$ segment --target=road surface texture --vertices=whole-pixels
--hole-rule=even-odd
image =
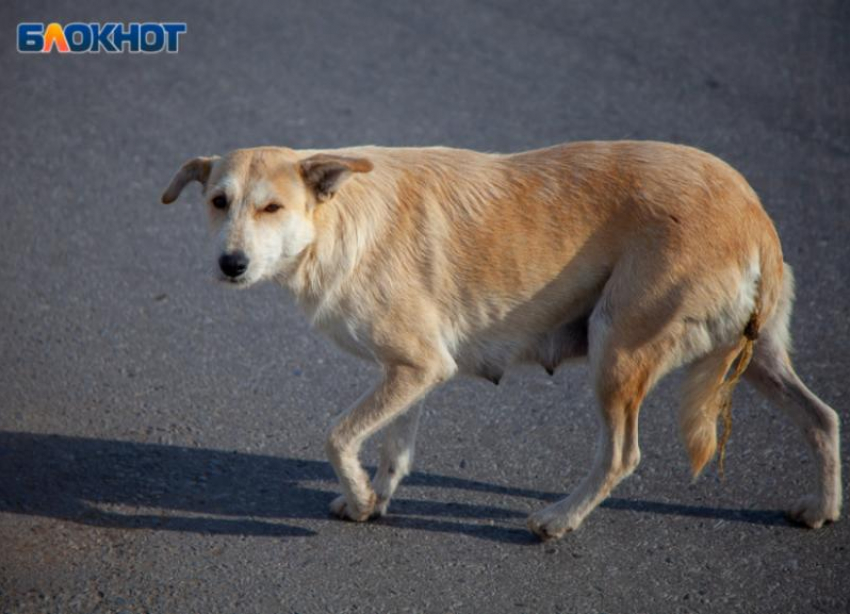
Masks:
[[[799,283],[793,327],[798,368],[805,381],[844,417],[844,458],[848,457],[850,393],[850,5],[842,0],[708,2],[518,2],[510,0],[211,2],[16,2],[0,7],[0,131],[3,141],[0,190],[0,612],[340,613],[345,612],[847,612],[850,607],[850,521],[811,532],[786,523],[781,512],[811,485],[813,469],[800,436],[784,417],[743,386],[736,392],[735,425],[722,482],[714,467],[693,484],[674,421],[678,377],[669,377],[648,398],[642,416],[643,464],[578,531],[555,543],[539,543],[525,530],[526,515],[571,490],[591,465],[595,436],[594,404],[584,365],[560,369],[552,379],[540,368],[515,368],[497,388],[484,381],[456,380],[427,398],[416,468],[383,521],[362,525],[333,520],[326,509],[337,488],[322,449],[331,420],[377,380],[378,370],[346,355],[311,330],[285,291],[269,285],[238,293],[212,281],[214,258],[197,186],[170,208],[157,203],[162,189],[184,159],[242,146],[447,145],[508,152],[582,139],[659,139],[692,144],[721,156],[745,173],[775,221]],[[22,55],[15,51],[15,24],[58,21],[187,21],[179,54]],[[376,447],[370,443],[363,459],[373,466]]]

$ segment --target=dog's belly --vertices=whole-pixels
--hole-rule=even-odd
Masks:
[[[512,364],[526,362],[541,364],[551,374],[563,361],[585,357],[588,349],[587,315],[556,327],[550,331],[525,337],[503,337],[470,342],[463,347],[456,357],[459,371],[464,374],[483,378],[498,384],[506,368]]]
[[[459,373],[470,376],[479,377],[489,380],[494,384],[498,384],[508,366],[517,361],[517,357],[523,353],[523,345],[514,340],[507,339],[501,340],[488,339],[480,342],[466,344],[455,357]]]

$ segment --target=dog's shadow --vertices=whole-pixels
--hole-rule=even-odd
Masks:
[[[319,487],[336,481],[332,470],[326,462],[166,445],[15,432],[0,432],[0,511],[64,519],[92,526],[286,537],[313,536],[316,531],[284,522],[288,519],[328,519],[327,510],[334,489]],[[528,545],[536,541],[523,525],[525,513],[496,506],[406,499],[393,500],[390,514],[377,524],[413,530],[459,533],[496,541]],[[617,498],[610,498],[602,505],[607,508],[698,517],[769,525],[785,523],[780,513],[773,511],[723,509]],[[425,488],[462,490],[551,501],[563,495],[415,471],[404,483]]]

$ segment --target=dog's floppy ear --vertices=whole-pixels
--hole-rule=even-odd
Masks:
[[[299,171],[305,183],[314,193],[317,202],[324,202],[332,198],[341,186],[352,173],[364,173],[373,170],[373,164],[368,159],[326,154],[317,154],[303,160],[299,164]]]
[[[161,197],[162,204],[170,204],[176,200],[186,185],[192,181],[197,181],[205,185],[209,177],[213,162],[219,158],[214,156],[212,157],[196,157],[184,163],[175,175]]]

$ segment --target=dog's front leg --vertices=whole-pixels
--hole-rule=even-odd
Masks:
[[[378,468],[373,480],[373,485],[377,498],[377,504],[376,515],[385,515],[391,498],[402,479],[407,476],[412,468],[416,435],[422,411],[422,404],[418,403],[407,411],[398,416],[385,428],[382,441]]]
[[[378,500],[365,471],[359,462],[358,453],[363,443],[367,438],[399,416],[440,382],[447,378],[450,371],[436,363],[427,366],[393,365],[388,367],[383,381],[369,394],[343,415],[332,430],[326,444],[326,451],[339,480],[343,494],[331,503],[331,511],[339,517],[364,522],[375,513]]]

